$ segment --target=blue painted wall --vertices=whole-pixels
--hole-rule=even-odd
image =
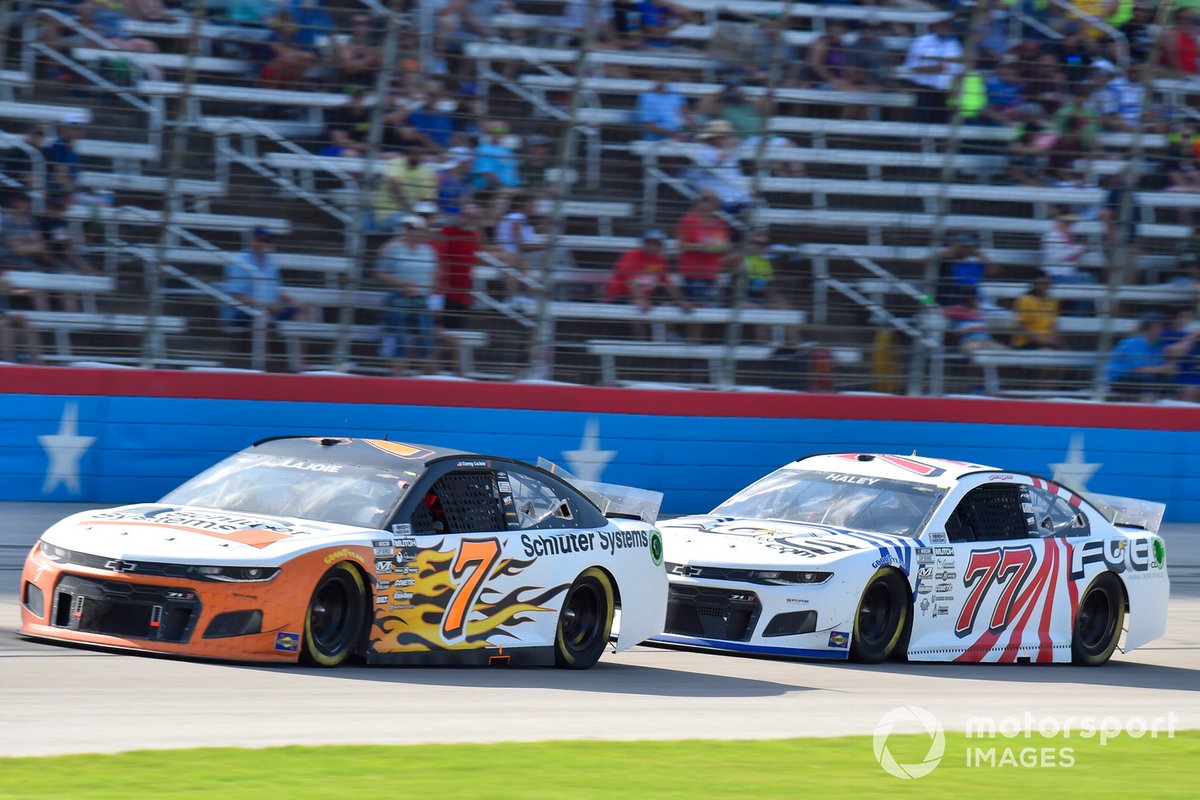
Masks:
[[[531,461],[542,455],[586,476],[663,491],[665,513],[707,511],[737,489],[778,466],[806,453],[839,451],[918,453],[972,461],[1049,476],[1070,454],[1087,466],[1074,468],[1092,491],[1165,501],[1171,521],[1200,521],[1200,432],[1192,431],[1003,424],[671,415],[258,400],[205,399],[0,393],[0,500],[80,500],[116,503],[155,499],[197,471],[260,438],[281,434],[375,436],[513,456]]]

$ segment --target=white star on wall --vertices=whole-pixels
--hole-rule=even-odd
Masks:
[[[603,450],[599,449],[599,419],[592,418],[587,420],[579,449],[562,452],[566,459],[574,476],[584,481],[599,481],[605,467],[617,455],[617,451]]]
[[[37,436],[38,440],[48,456],[49,464],[43,487],[43,494],[49,494],[60,485],[64,485],[72,495],[79,495],[81,490],[79,468],[80,459],[95,441],[96,437],[78,435],[78,407],[76,403],[68,403],[64,408],[57,434]]]
[[[1084,438],[1082,434],[1073,434],[1066,454],[1064,462],[1048,464],[1053,470],[1053,479],[1068,486],[1081,490],[1087,490],[1087,482],[1101,467],[1102,463],[1089,463],[1084,460]]]

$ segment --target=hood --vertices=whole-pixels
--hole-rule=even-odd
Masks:
[[[664,537],[664,559],[673,563],[731,566],[749,568],[771,568],[783,565],[810,568],[860,554],[873,554],[880,564],[895,563],[907,570],[911,563],[912,551],[921,543],[914,538],[890,534],[872,533],[807,523],[795,523],[776,520],[738,519],[706,515],[679,518],[658,523]]]
[[[49,543],[78,552],[113,558],[152,560],[189,564],[223,564],[232,560],[266,564],[316,543],[363,531],[354,527],[283,517],[271,517],[210,509],[162,504],[141,504],[83,512],[64,519],[47,530],[42,538]]]

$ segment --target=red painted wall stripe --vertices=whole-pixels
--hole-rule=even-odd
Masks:
[[[0,368],[0,393],[81,396],[118,396],[403,405],[561,411],[676,416],[823,419],[1037,425],[1060,427],[1200,431],[1200,408],[1118,404],[1057,403],[1011,400],[808,394],[662,391],[571,386],[546,386],[481,382],[446,382],[349,376],[345,377],[244,373],[214,373],[150,370],[120,370],[13,366]]]

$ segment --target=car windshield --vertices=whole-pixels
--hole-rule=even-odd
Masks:
[[[239,453],[224,460],[188,481],[164,497],[160,502],[178,505],[189,505],[254,514],[287,516],[332,523],[379,529],[385,524],[409,484],[403,475],[394,474],[371,467],[277,455]]]
[[[801,470],[786,468],[769,475],[746,488],[715,509],[713,515],[821,524],[861,530],[910,535],[916,535],[941,497],[943,491],[933,486],[844,473]]]

